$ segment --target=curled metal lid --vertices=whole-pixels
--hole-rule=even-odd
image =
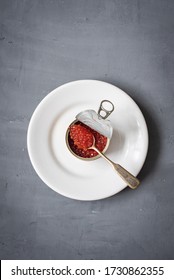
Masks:
[[[111,139],[113,131],[113,128],[110,121],[105,119],[114,111],[114,106],[112,102],[108,100],[103,100],[102,102],[101,100],[100,106],[97,113],[93,110],[86,110],[79,113],[76,117],[77,120],[81,122],[105,136],[110,139]],[[109,106],[109,109],[106,108]]]

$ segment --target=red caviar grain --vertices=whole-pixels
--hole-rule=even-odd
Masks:
[[[78,122],[70,126],[70,130],[68,138],[69,145],[72,151],[77,155],[84,158],[90,158],[94,157],[98,155],[98,153],[92,149],[87,149],[92,146],[93,142],[93,136],[95,139],[95,146],[102,152],[104,149],[107,143],[107,137],[106,137],[94,130],[84,124],[80,122]]]

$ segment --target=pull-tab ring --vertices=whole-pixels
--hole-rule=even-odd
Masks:
[[[108,100],[102,100],[100,104],[99,111],[98,109],[98,114],[102,119],[106,119],[114,110],[114,106],[112,102]]]

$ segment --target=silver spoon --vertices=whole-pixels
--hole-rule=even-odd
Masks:
[[[93,142],[92,146],[87,149],[92,149],[96,151],[100,156],[106,160],[119,175],[127,184],[131,189],[135,189],[139,186],[140,182],[140,181],[125,169],[120,165],[112,161],[107,157],[100,151],[99,151],[95,145],[95,139],[93,135]]]

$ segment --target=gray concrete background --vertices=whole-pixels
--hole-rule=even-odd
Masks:
[[[106,0],[66,0],[62,1],[30,0],[0,0],[0,164],[0,259],[174,259],[174,253],[174,100],[174,1],[166,0]],[[141,185],[135,192],[127,189],[108,199],[92,202],[82,202],[69,199],[52,191],[39,179],[32,167],[28,157],[26,145],[26,134],[31,114],[42,98],[59,85],[78,79],[99,79],[118,86],[130,94],[139,105],[146,119],[150,135],[150,145],[147,160],[139,176],[142,181]]]

